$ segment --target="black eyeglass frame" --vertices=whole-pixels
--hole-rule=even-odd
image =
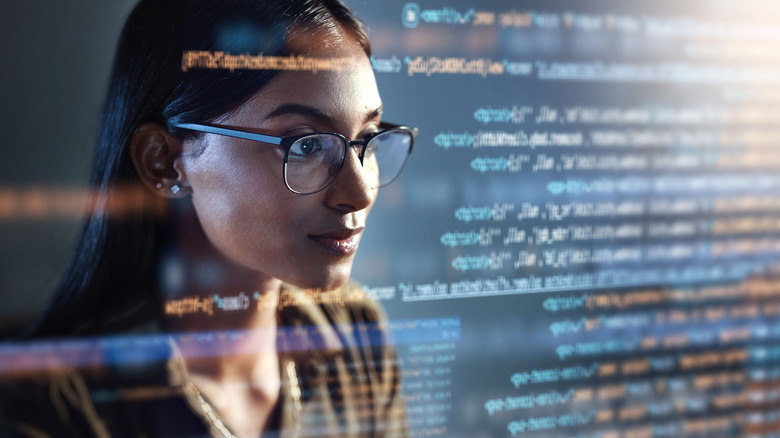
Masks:
[[[294,193],[304,195],[318,193],[329,186],[343,167],[348,149],[354,146],[362,146],[358,156],[362,168],[363,160],[368,143],[377,136],[390,131],[405,131],[411,134],[411,139],[407,153],[400,168],[391,180],[376,187],[377,188],[385,186],[393,182],[400,174],[413,148],[414,142],[419,132],[417,128],[385,122],[381,122],[379,126],[381,130],[358,140],[349,140],[344,136],[338,133],[328,132],[317,132],[285,137],[278,137],[225,127],[193,123],[171,123],[172,127],[193,131],[227,136],[280,146],[284,152],[283,175],[284,182],[287,189]],[[311,192],[302,192],[294,190],[287,181],[287,166],[290,149],[295,142],[302,138],[322,134],[333,135],[340,138],[345,145],[344,154],[334,177],[318,190]]]

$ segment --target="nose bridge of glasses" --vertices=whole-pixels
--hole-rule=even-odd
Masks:
[[[361,139],[357,140],[346,140],[347,150],[351,149],[358,145],[359,149],[356,148],[357,156],[362,168],[364,163],[364,159],[365,151],[370,140],[371,139]]]
[[[372,139],[359,139],[361,140],[346,141],[347,149],[355,149],[355,154],[360,166],[347,162],[351,160],[349,151],[347,151],[340,173],[343,173],[344,170],[354,173],[354,176],[362,180],[366,186],[373,190],[379,187],[378,181],[373,181],[379,176],[375,174],[376,168],[366,168],[366,164],[364,160],[367,147],[371,140]]]

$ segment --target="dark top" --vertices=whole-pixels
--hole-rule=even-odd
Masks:
[[[280,299],[277,345],[282,383],[277,407],[270,422],[273,429],[264,433],[263,437],[329,436],[336,437],[404,437],[409,435],[401,394],[397,359],[383,326],[386,316],[377,304],[367,298],[361,289],[349,285],[337,291],[314,296],[290,287],[283,288]],[[164,359],[156,362],[123,363],[86,369],[59,369],[36,376],[4,380],[0,386],[0,437],[232,437],[232,433],[189,377],[177,345],[182,338],[170,342],[164,346]]]

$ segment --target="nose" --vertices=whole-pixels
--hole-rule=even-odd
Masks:
[[[373,203],[376,197],[377,191],[366,177],[358,156],[360,148],[352,147],[348,147],[345,159],[343,166],[336,177],[326,189],[325,201],[328,206],[335,209],[347,212],[359,211],[370,207]]]

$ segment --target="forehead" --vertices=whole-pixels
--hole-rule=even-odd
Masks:
[[[328,38],[318,43],[310,46],[301,57],[317,62],[332,60],[334,64],[344,67],[334,70],[299,70],[283,71],[278,74],[244,104],[231,114],[231,119],[244,123],[261,121],[281,105],[296,104],[312,107],[346,124],[363,122],[366,116],[381,107],[381,100],[369,59],[359,44],[351,38],[340,38],[337,44]]]

